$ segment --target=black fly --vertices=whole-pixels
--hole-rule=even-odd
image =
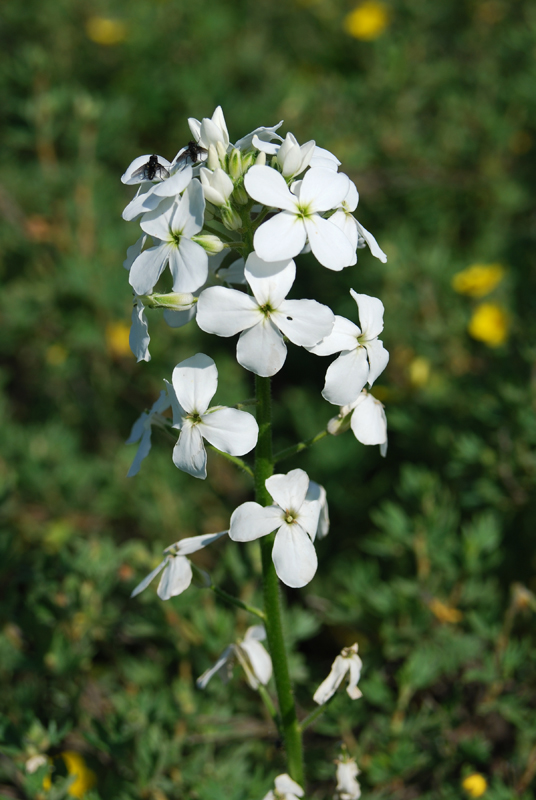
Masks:
[[[166,168],[161,164],[159,163],[157,155],[151,155],[148,162],[143,165],[132,174],[131,179],[136,178],[141,178],[148,181],[159,180],[163,180],[169,178],[170,174]]]
[[[181,167],[188,165],[192,165],[206,160],[208,156],[208,150],[204,148],[194,141],[190,141],[186,147],[182,151],[175,164]]]

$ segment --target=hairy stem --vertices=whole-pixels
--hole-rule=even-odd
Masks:
[[[306,449],[324,438],[328,435],[328,430],[324,429],[312,437],[287,448],[274,455],[274,463],[278,463],[280,461],[290,457]]]

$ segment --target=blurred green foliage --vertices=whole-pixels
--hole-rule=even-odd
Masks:
[[[129,593],[167,545],[181,537],[224,529],[234,506],[251,496],[248,480],[212,453],[207,482],[196,481],[173,469],[168,441],[155,435],[153,451],[135,480],[124,477],[134,452],[122,444],[140,411],[151,405],[176,362],[202,350],[216,358],[221,378],[217,401],[232,404],[252,394],[252,378],[235,364],[233,343],[207,338],[193,325],[174,332],[150,314],[152,362],[138,365],[123,346],[131,299],[122,259],[138,233],[120,217],[130,193],[117,179],[135,155],[156,152],[171,158],[190,138],[185,119],[210,115],[222,103],[232,138],[285,118],[284,130],[333,150],[362,194],[357,218],[378,237],[390,260],[383,266],[362,250],[359,265],[335,276],[304,257],[295,296],[315,297],[346,316],[356,315],[348,288],[380,296],[386,307],[384,340],[392,360],[375,393],[385,402],[391,432],[388,458],[346,436],[331,438],[281,468],[303,467],[329,491],[333,531],[318,546],[321,566],[314,581],[301,592],[288,592],[287,634],[297,648],[292,664],[301,714],[311,710],[311,696],[340,648],[358,640],[364,663],[362,700],[352,703],[342,692],[307,737],[311,799],[332,797],[335,758],[341,738],[359,762],[364,797],[395,800],[460,798],[462,779],[475,770],[487,778],[489,800],[533,797],[536,768],[534,597],[536,582],[535,444],[536,218],[531,200],[536,162],[536,9],[529,0],[391,1],[388,27],[373,41],[359,41],[344,32],[343,22],[352,5],[342,0],[228,2],[28,0],[24,5],[6,1],[0,9],[0,129],[1,421],[0,797],[62,800],[74,785],[57,755],[77,750],[98,777],[86,800],[260,799],[285,765],[274,729],[239,673],[227,688],[216,679],[200,694],[194,680],[250,622],[198,588],[163,604],[151,589],[131,602]],[[335,410],[319,398],[326,361],[294,349],[274,383],[279,446],[320,431]],[[503,263],[508,273],[489,299],[508,311],[509,340],[495,349],[469,339],[466,328],[476,302],[451,290],[452,275],[473,263]],[[225,588],[253,601],[258,593],[256,548],[218,544],[195,558]],[[29,774],[24,765],[36,753],[52,758],[52,788],[42,788],[49,764]]]

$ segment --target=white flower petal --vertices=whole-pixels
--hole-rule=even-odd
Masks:
[[[358,307],[359,317],[362,334],[368,340],[375,338],[382,332],[384,326],[383,321],[384,307],[382,301],[377,298],[362,294],[358,294],[352,289],[349,290]]]
[[[228,531],[224,531],[213,534],[202,534],[198,536],[185,538],[180,540],[174,545],[171,547],[175,548],[178,555],[186,556],[198,551],[217,540],[228,533]]]
[[[331,334],[324,339],[318,344],[308,350],[316,355],[324,356],[342,352],[342,351],[355,349],[359,344],[357,339],[361,333],[359,327],[349,320],[336,314],[334,325]]]
[[[266,638],[266,631],[264,625],[256,625],[254,626],[250,626],[247,630],[244,637],[244,641],[254,640],[259,641],[264,641]]]
[[[257,146],[254,142],[254,140],[260,140],[260,142],[266,142],[275,138],[281,141],[281,137],[274,132],[279,129],[283,123],[281,120],[279,123],[273,126],[265,127],[259,127],[247,135],[236,142],[235,147],[240,150],[244,151]]]
[[[152,156],[152,154],[140,156],[134,159],[121,177],[121,182],[126,185],[134,185],[147,180],[141,176],[133,177],[136,171],[147,164]],[[166,169],[169,170],[170,166],[170,162],[162,156],[157,155],[157,162]]]
[[[302,219],[291,213],[284,211],[262,224],[254,234],[254,245],[256,253],[262,260],[270,262],[287,260],[293,258],[301,252],[306,242],[306,231]]]
[[[252,668],[254,675],[261,684],[266,685],[270,680],[272,673],[272,662],[268,653],[260,642],[252,640],[245,640],[240,644],[236,646],[246,653]]]
[[[349,178],[344,174],[335,172],[331,169],[311,168],[305,175],[301,183],[299,196],[301,204],[309,204],[311,212],[323,212],[336,207],[344,200],[349,188]]]
[[[380,247],[377,242],[374,236],[367,230],[356,219],[356,224],[358,231],[365,240],[373,256],[374,256],[384,263],[387,261],[387,256]]]
[[[234,456],[244,455],[252,450],[256,446],[258,435],[258,426],[254,417],[247,412],[231,408],[219,408],[202,416],[202,421],[198,426],[204,438],[212,445],[219,450]]]
[[[135,196],[126,206],[122,213],[122,218],[126,221],[132,221],[141,214],[151,211],[157,208],[162,201],[162,197],[155,194],[156,185],[148,187],[148,184],[144,183],[140,188]]]
[[[179,403],[186,412],[204,414],[208,408],[211,400],[217,390],[218,378],[218,372],[214,361],[204,354],[200,353],[181,362],[174,368],[172,377],[173,387]]]
[[[359,394],[367,382],[369,375],[369,366],[367,358],[367,351],[363,346],[351,351],[343,352],[328,368],[325,379],[325,384],[321,395],[330,403],[341,406],[352,402]]]
[[[313,699],[317,704],[322,705],[328,701],[333,695],[341,683],[350,666],[349,660],[338,654],[333,663],[331,670],[327,678],[323,681],[314,694]]]
[[[316,214],[311,217],[305,219],[304,223],[311,250],[319,262],[325,267],[334,271],[339,271],[348,266],[355,264],[357,260],[357,255],[351,243],[340,229],[329,221]]]
[[[359,237],[355,218],[344,210],[339,208],[333,215],[329,217],[329,221],[341,230],[350,242],[354,251],[357,250],[359,243]]]
[[[311,168],[315,168],[316,167],[324,169],[330,169],[336,172],[341,163],[337,157],[329,151],[316,145],[310,164]]]
[[[265,481],[266,488],[274,500],[283,510],[297,512],[299,511],[305,499],[309,483],[309,478],[307,474],[304,470],[298,468],[290,471],[286,474],[274,474]]]
[[[143,234],[143,235],[139,237],[137,241],[127,249],[126,257],[123,263],[123,267],[128,271],[129,271],[134,261],[141,253],[147,239],[147,235]]]
[[[237,361],[246,369],[263,377],[272,376],[280,370],[286,360],[287,349],[279,330],[270,319],[263,318],[261,322],[241,334],[237,346]]]
[[[133,307],[132,316],[132,322],[129,335],[129,343],[132,353],[136,356],[137,362],[151,360],[149,349],[150,337],[148,331],[148,324],[145,315],[145,308],[141,302],[137,302]]]
[[[140,221],[140,226],[144,232],[162,241],[167,243],[170,238],[170,225],[176,203],[174,196],[162,199],[157,208],[145,213]]]
[[[313,541],[315,539],[318,527],[321,508],[320,500],[311,501],[305,500],[300,509],[298,518],[299,523],[310,536]]]
[[[169,255],[169,245],[159,245],[150,248],[142,252],[133,263],[129,275],[129,282],[137,295],[145,295],[151,293],[166,265]]]
[[[383,372],[389,361],[389,352],[384,348],[383,344],[380,340],[376,339],[364,344],[367,351],[370,370],[369,368],[368,382],[371,387],[377,378],[382,372]]]
[[[166,557],[157,567],[138,584],[132,592],[130,596],[132,598],[136,596],[142,592],[151,582],[164,568],[168,562],[168,557]]]
[[[276,313],[272,315],[273,321],[288,338],[296,345],[308,347],[319,342],[331,332],[334,321],[333,312],[325,305],[321,304],[314,300],[302,299],[304,300],[285,300],[279,307]]]
[[[234,335],[257,324],[261,318],[261,313],[258,309],[258,305],[253,298],[238,290],[217,286],[207,288],[200,294],[197,306],[197,322],[200,328],[206,332],[226,337]]]
[[[272,308],[278,308],[292,287],[296,273],[296,267],[293,260],[274,261],[268,262],[264,261],[255,253],[251,253],[247,260],[245,268],[245,276],[259,305],[263,306],[269,303]]]
[[[192,180],[193,174],[192,167],[188,165],[181,170],[177,172],[169,178],[156,185],[154,189],[154,194],[161,197],[173,197],[181,193],[189,185]]]
[[[189,587],[192,580],[192,569],[189,560],[182,556],[169,556],[169,560],[163,573],[157,591],[158,596],[163,600],[167,600],[174,596],[179,595]]]
[[[182,237],[178,248],[170,249],[169,264],[173,279],[173,292],[196,292],[206,282],[208,274],[208,257],[206,251],[198,244],[185,237]]]
[[[281,525],[276,535],[272,552],[272,558],[276,572],[281,581],[291,588],[301,588],[310,582],[316,572],[318,564],[316,552],[310,537],[299,524],[295,523],[291,525],[285,524]]]
[[[351,428],[358,441],[366,445],[384,444],[387,440],[387,423],[385,413],[382,404],[371,395],[363,395],[364,399],[358,404],[353,413],[351,419]]]
[[[319,501],[320,505],[320,514],[316,534],[319,539],[323,538],[328,534],[330,525],[329,512],[326,491],[324,487],[310,480],[306,498],[307,501]],[[315,536],[313,536],[313,541],[315,540]]]
[[[127,474],[127,477],[133,477],[138,473],[141,466],[141,462],[146,458],[150,451],[151,447],[151,426],[145,428],[139,445],[136,454]],[[126,443],[130,443],[128,439]],[[134,434],[134,428],[132,432]]]
[[[230,522],[229,536],[232,540],[242,542],[255,540],[272,532],[282,524],[282,517],[281,510],[274,506],[263,507],[254,502],[246,502],[233,511]]]
[[[164,319],[168,326],[175,328],[179,328],[189,323],[196,315],[197,306],[196,304],[186,310],[178,311],[170,309],[164,309],[163,314]]]
[[[173,450],[173,463],[180,469],[195,477],[202,479],[206,479],[206,453],[202,436],[197,426],[189,424],[189,420],[185,420],[180,433],[179,439]]]
[[[219,658],[213,666],[207,670],[197,679],[196,684],[199,689],[204,689],[212,677],[216,674],[221,671],[223,676],[227,671],[227,663],[234,658],[234,644],[225,649]]]
[[[287,793],[291,793],[301,798],[304,794],[304,789],[291,779],[289,775],[285,773],[280,775],[275,778],[275,786],[277,791],[284,794]]]
[[[245,176],[244,185],[247,192],[253,199],[261,203],[265,206],[293,211],[296,207],[296,199],[291,193],[284,178],[277,170],[267,166],[255,165],[248,170]]]

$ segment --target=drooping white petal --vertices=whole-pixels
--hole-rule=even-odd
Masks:
[[[248,170],[245,176],[244,185],[247,192],[252,198],[266,206],[276,208],[292,211],[296,208],[296,197],[291,194],[284,178],[277,170],[267,166],[255,165]]]
[[[268,478],[265,483],[267,489],[273,499],[283,510],[297,512],[299,511],[305,499],[309,483],[309,478],[307,474],[304,470],[298,468],[290,471],[286,474],[275,474]]]
[[[127,473],[127,477],[133,477],[138,473],[141,466],[141,462],[146,458],[150,451],[151,447],[151,428],[150,425],[146,427],[145,426],[142,437],[133,461]],[[132,433],[130,438],[126,443],[130,443],[132,437]]]
[[[136,596],[142,592],[151,582],[164,568],[168,562],[168,557],[166,557],[157,567],[138,584],[132,592],[130,596],[132,598]]]
[[[234,456],[244,455],[252,450],[256,446],[258,435],[258,426],[254,417],[247,412],[231,408],[220,408],[214,411],[210,411],[202,416],[202,421],[198,427],[203,437],[211,444],[219,450]]]
[[[348,758],[345,753],[344,760],[337,760],[337,773],[336,800],[358,800],[361,796],[361,787],[356,779],[359,772],[357,765],[354,760]]]
[[[149,351],[150,336],[148,332],[148,324],[145,315],[145,308],[141,302],[137,302],[134,306],[132,312],[132,322],[129,335],[129,344],[132,352],[136,357],[138,363],[141,361],[150,361],[151,357]]]
[[[279,330],[270,319],[265,317],[258,324],[242,333],[237,344],[237,361],[246,369],[262,377],[272,376],[280,370],[286,360],[287,349]]]
[[[221,673],[222,681],[223,679],[225,683],[228,676],[228,663],[234,658],[234,644],[225,649],[219,658],[213,666],[207,670],[197,679],[196,684],[199,689],[204,689],[212,677],[217,673]]]
[[[387,440],[387,422],[384,410],[382,404],[370,394],[362,394],[363,399],[355,408],[351,418],[351,428],[358,441],[366,445],[384,444]]]
[[[369,366],[368,384],[372,386],[377,377],[383,372],[389,361],[389,353],[384,347],[382,342],[378,338],[364,344],[368,356]]]
[[[180,594],[188,588],[192,579],[192,569],[188,559],[179,555],[177,556],[168,556],[169,560],[163,573],[157,591],[158,596],[164,601]]]
[[[359,245],[359,237],[355,218],[344,210],[339,208],[334,214],[329,217],[329,221],[341,230],[350,242],[355,253]]]
[[[243,542],[255,540],[270,533],[282,524],[282,516],[281,509],[274,506],[263,507],[255,502],[246,502],[233,511],[230,522],[229,536],[232,540]]]
[[[173,419],[173,423],[172,427],[180,430],[182,428],[183,420],[187,413],[185,409],[182,408],[177,398],[172,384],[166,379],[163,380],[166,385],[172,411]]]
[[[152,247],[142,252],[133,263],[129,275],[129,282],[137,295],[145,295],[151,293],[166,265],[169,255],[169,245],[160,244],[159,246]]]
[[[287,211],[283,211],[262,224],[254,234],[254,246],[257,254],[263,261],[283,261],[293,258],[302,251],[306,241],[306,231],[302,219]]]
[[[334,325],[331,333],[318,344],[308,349],[316,355],[323,356],[331,355],[337,352],[354,349],[358,344],[357,339],[361,333],[360,328],[349,320],[339,315],[335,315]]]
[[[293,260],[274,261],[268,262],[264,261],[255,253],[251,253],[247,260],[245,268],[245,276],[259,305],[263,306],[269,303],[272,308],[277,308],[288,294],[294,282],[296,273],[296,267]]]
[[[353,350],[344,352],[329,366],[326,375],[322,396],[330,403],[341,406],[352,402],[359,394],[367,382],[369,374],[369,366],[367,358],[367,351],[363,346]]]
[[[272,552],[272,558],[276,572],[281,581],[291,588],[301,588],[310,582],[316,572],[318,564],[316,552],[310,537],[302,527],[296,523],[289,525],[284,523],[279,529],[276,535]]]
[[[228,533],[228,531],[223,531],[213,534],[202,534],[198,536],[185,538],[180,540],[174,545],[171,547],[175,548],[178,555],[186,556],[198,551],[203,548],[216,541]]]
[[[358,655],[357,656],[357,649],[355,655],[349,658],[348,683],[346,690],[351,699],[359,699],[362,695],[362,691],[358,688],[358,684],[361,674],[362,662]]]
[[[320,505],[320,514],[316,534],[319,539],[323,538],[328,534],[330,525],[329,512],[326,491],[324,487],[313,481],[310,481],[306,497],[306,500],[313,501],[319,501]],[[313,536],[313,541],[315,540],[315,536]]]
[[[333,662],[331,670],[328,676],[320,685],[313,696],[313,700],[321,706],[331,698],[341,683],[350,666],[349,660],[338,655]]]
[[[272,673],[272,662],[268,653],[260,642],[252,639],[248,640],[245,639],[242,643],[236,646],[241,650],[246,653],[255,677],[261,684],[266,685],[270,680]]]
[[[134,261],[141,253],[147,239],[147,236],[144,234],[138,238],[138,239],[134,244],[127,248],[126,258],[123,263],[123,267],[128,271],[129,271]]]
[[[349,290],[358,307],[359,317],[362,334],[368,340],[375,338],[383,331],[383,321],[384,307],[382,301],[377,298],[362,294],[358,294],[352,289]]]
[[[197,306],[197,322],[200,328],[206,332],[226,337],[231,336],[255,325],[261,320],[261,313],[258,308],[258,304],[253,298],[238,290],[217,286],[205,289],[200,295]]]
[[[276,312],[272,314],[273,321],[288,338],[296,345],[308,347],[319,342],[330,333],[334,322],[333,312],[326,306],[314,300],[303,299],[301,300],[286,300],[282,302]]]
[[[173,463],[180,469],[195,477],[202,479],[206,479],[206,462],[207,458],[202,436],[196,425],[192,426],[189,420],[185,420],[181,429],[179,439],[173,450]]]
[[[377,242],[374,236],[367,230],[356,219],[356,223],[358,231],[365,240],[373,256],[374,256],[384,263],[387,261],[387,256],[380,247]]]
[[[318,261],[324,266],[334,271],[339,271],[348,266],[355,264],[357,260],[357,256],[352,244],[340,229],[329,221],[316,214],[305,219],[304,224],[311,249]]]
[[[173,387],[178,401],[184,410],[189,413],[195,412],[203,415],[208,408],[211,400],[217,390],[218,378],[217,368],[213,360],[204,354],[200,353],[183,361],[174,368],[172,377]]]

